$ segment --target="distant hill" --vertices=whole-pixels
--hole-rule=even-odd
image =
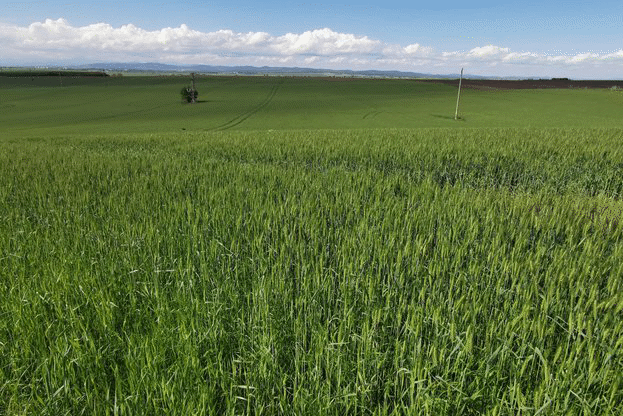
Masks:
[[[155,63],[118,62],[120,63],[95,63],[72,66],[38,66],[29,68],[39,71],[50,70],[88,70],[134,72],[167,73],[188,73],[193,72],[206,74],[251,75],[261,75],[320,76],[386,78],[415,78],[438,79],[458,79],[460,74],[436,74],[391,70],[340,70],[294,67],[272,67],[199,65],[175,65]],[[541,77],[484,76],[472,74],[464,74],[464,79],[497,80],[515,80],[540,79]],[[17,67],[15,68],[0,68],[4,71],[22,70],[27,67]]]
[[[191,72],[214,74],[268,75],[316,75],[339,76],[394,78],[431,78],[435,79],[452,78],[459,78],[459,74],[434,74],[402,71],[366,70],[361,71],[290,67],[279,67],[229,66],[197,65],[173,65],[157,63],[95,63],[73,67],[77,69],[93,69],[113,71],[117,71],[176,72],[186,73]],[[526,77],[491,77],[475,75],[463,75],[468,79],[526,79]]]

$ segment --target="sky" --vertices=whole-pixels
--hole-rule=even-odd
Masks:
[[[597,3],[576,0],[524,1],[427,1],[367,0],[311,2],[273,0],[187,1],[150,0],[142,1],[80,1],[68,0],[12,1],[0,0],[0,66],[67,65],[112,62],[156,62],[181,65],[185,64],[275,66],[362,70],[394,70],[438,74],[456,74],[464,67],[466,74],[490,76],[563,77],[574,79],[623,79],[623,1],[602,0]]]

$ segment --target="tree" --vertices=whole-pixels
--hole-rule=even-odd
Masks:
[[[187,86],[188,87],[183,87],[181,91],[182,100],[187,102],[189,103],[195,103],[198,96],[198,92],[197,90]]]
[[[195,74],[191,72],[192,81],[192,85],[189,87],[184,87],[181,91],[182,99],[189,103],[195,103],[198,96],[198,92],[195,87]]]

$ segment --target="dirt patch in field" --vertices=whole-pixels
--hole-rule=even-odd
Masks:
[[[606,81],[592,80],[588,81],[566,80],[483,80],[463,79],[462,84],[462,88],[481,90],[501,90],[524,89],[547,89],[551,88],[566,89],[610,88],[615,87],[623,89],[623,81]],[[458,85],[459,80],[441,79],[433,79],[429,80],[421,80],[422,82],[437,83],[449,85]]]

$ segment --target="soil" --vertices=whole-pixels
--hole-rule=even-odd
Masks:
[[[623,81],[609,81],[589,80],[585,81],[571,80],[553,80],[549,79],[543,80],[485,80],[463,79],[461,88],[481,90],[500,90],[523,89],[540,89],[555,88],[562,89],[595,88],[610,88],[615,86],[619,88],[623,89]],[[431,79],[429,80],[422,80],[423,82],[438,83],[450,85],[458,85],[459,79]]]

